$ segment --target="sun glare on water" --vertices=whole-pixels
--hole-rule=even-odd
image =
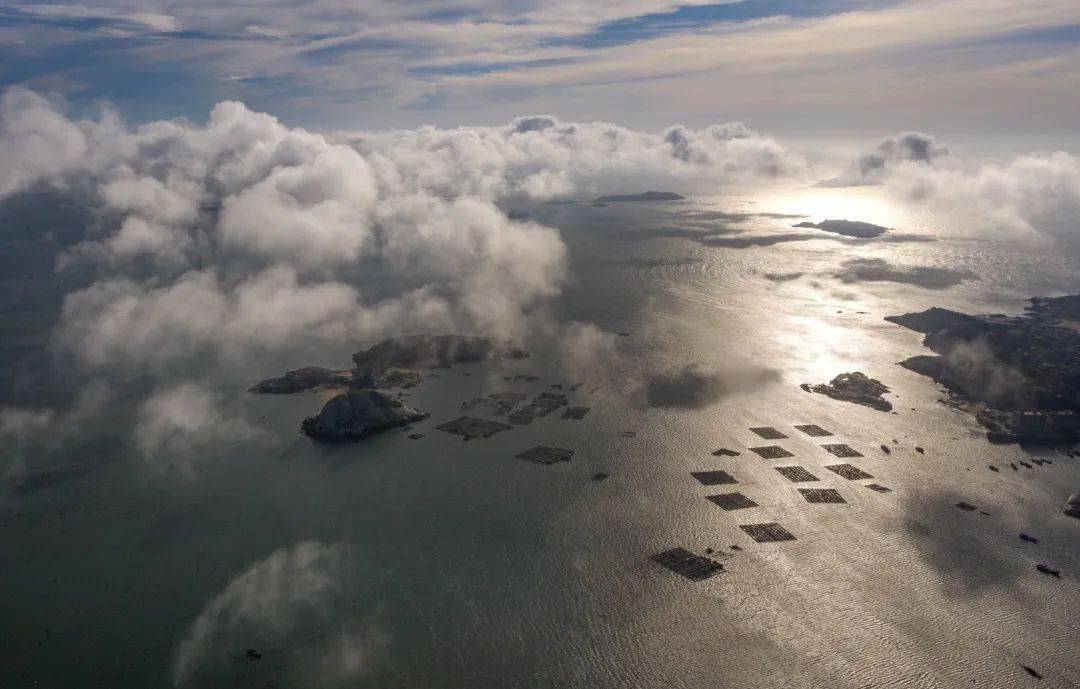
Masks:
[[[830,219],[854,220],[892,227],[901,223],[903,214],[887,200],[879,188],[871,187],[840,189],[814,188],[784,189],[763,193],[757,200],[758,209],[762,212],[780,213],[805,216],[811,221],[818,222]]]

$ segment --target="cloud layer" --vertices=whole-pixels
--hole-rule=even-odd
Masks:
[[[500,208],[517,199],[545,200],[651,188],[714,191],[732,183],[812,180],[820,176],[804,156],[738,122],[693,129],[676,125],[653,135],[608,123],[569,123],[544,115],[517,118],[503,126],[324,134],[291,127],[233,101],[217,104],[203,125],[176,119],[129,127],[107,108],[95,119],[71,119],[55,101],[17,87],[0,96],[0,198],[45,187],[88,210],[90,220],[81,239],[62,252],[60,268],[94,276],[65,298],[52,343],[76,387],[91,381],[123,399],[134,395],[133,446],[143,455],[205,456],[199,449],[228,431],[212,421],[225,389],[241,389],[270,372],[310,363],[334,365],[365,342],[407,332],[465,332],[519,339],[560,329],[536,322],[566,279],[566,249],[557,231]],[[1080,163],[1068,153],[1027,156],[1004,162],[973,165],[946,155],[946,147],[927,135],[906,133],[884,139],[847,168],[853,184],[879,183],[905,205],[925,206],[974,230],[1076,245],[1080,197]],[[890,280],[946,287],[965,277],[946,271],[899,272],[887,266],[853,262],[840,267],[845,280]],[[670,377],[674,387],[700,389],[706,401],[727,393],[716,377],[689,370]],[[802,234],[712,237],[701,242],[719,248],[805,240]],[[611,348],[608,336],[586,328],[562,333]],[[39,417],[10,414],[6,426],[31,428]]]
[[[543,199],[584,191],[595,192],[653,179],[675,181],[771,178],[798,174],[805,166],[800,157],[737,123],[694,131],[678,126],[657,137],[606,124],[564,124],[547,117],[520,118],[506,127],[411,131],[329,137],[286,127],[272,117],[229,102],[215,106],[205,127],[178,121],[154,122],[131,131],[109,115],[93,121],[70,121],[37,94],[14,88],[3,96],[2,145],[13,165],[5,167],[2,190],[9,194],[43,182],[73,188],[98,210],[100,227],[65,257],[65,262],[98,264],[105,278],[70,299],[62,334],[80,345],[77,353],[90,367],[102,364],[115,353],[134,361],[204,356],[207,348],[282,346],[291,338],[370,337],[411,321],[507,336],[522,334],[524,311],[556,292],[563,275],[564,248],[555,231],[501,214],[493,202],[515,195]],[[360,266],[379,274],[379,289],[368,296],[357,289]]]
[[[154,391],[138,408],[133,437],[133,443],[140,456],[161,471],[176,469],[190,474],[200,459],[222,453],[240,444],[249,444],[267,437],[259,430],[251,426],[243,418],[231,418],[222,412],[219,397],[213,390],[194,382],[184,382]]]
[[[1068,152],[1033,153],[1009,159],[974,162],[951,156],[947,147],[931,135],[910,132],[884,138],[875,146],[852,160],[841,175],[819,182],[817,186],[834,187],[882,185],[894,200],[911,209],[931,211],[936,221],[959,233],[999,239],[1055,242],[1071,250],[1080,249],[1080,227],[1075,219],[1080,213],[1080,158]]]
[[[638,189],[650,183],[683,187],[802,176],[807,170],[802,157],[737,122],[695,130],[679,126],[652,135],[605,123],[564,123],[547,116],[522,117],[504,126],[323,135],[291,127],[233,101],[217,104],[203,125],[175,119],[129,128],[108,108],[92,120],[69,118],[56,101],[17,87],[0,96],[0,197],[47,188],[89,212],[83,237],[61,253],[59,268],[94,276],[65,298],[53,340],[54,350],[76,380],[102,380],[121,396],[136,394],[133,445],[143,456],[195,457],[243,424],[216,422],[222,390],[300,362],[333,363],[365,342],[407,332],[466,332],[520,340],[530,335],[547,302],[558,294],[565,278],[566,250],[557,230],[502,212],[500,202],[522,198],[537,200]]]
[[[731,395],[755,391],[777,382],[782,378],[779,371],[755,365],[746,365],[720,370],[707,371],[691,364],[678,369],[653,373],[645,379],[644,394],[647,405],[655,407],[700,408],[713,404]]]
[[[886,188],[895,199],[912,207],[930,210],[941,220],[970,234],[1001,239],[1017,239],[1057,243],[1069,251],[1080,250],[1080,180],[1080,159],[1067,152],[1024,155],[1008,161],[988,163],[974,167],[900,166],[885,181]]]
[[[859,155],[841,176],[821,182],[818,186],[837,187],[875,185],[882,184],[892,171],[905,164],[930,165],[949,154],[948,148],[929,135],[916,132],[907,132],[897,135],[884,138],[874,148]]]

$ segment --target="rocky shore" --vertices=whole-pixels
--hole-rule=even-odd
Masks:
[[[940,308],[890,317],[886,320],[924,334],[923,344],[935,354],[915,356],[900,363],[906,368],[932,378],[949,392],[951,401],[975,414],[977,420],[987,428],[990,439],[995,441],[1068,442],[1080,439],[1080,294],[1048,299],[1034,297],[1024,314],[1015,316],[999,314],[975,316]]]

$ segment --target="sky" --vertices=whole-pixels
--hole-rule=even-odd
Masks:
[[[443,1],[317,0],[300,4],[275,0],[229,3],[190,0],[150,3],[109,0],[88,3],[8,2],[0,3],[0,88],[15,85],[63,96],[74,110],[88,112],[107,100],[131,123],[183,116],[201,121],[216,101],[236,100],[317,131],[503,124],[522,114],[551,114],[568,121],[609,121],[653,132],[678,122],[695,128],[716,122],[741,121],[778,136],[807,139],[877,138],[898,131],[919,130],[947,136],[954,145],[977,141],[995,147],[1014,141],[1019,149],[1075,148],[1080,108],[1080,3],[1070,0],[738,0],[716,3],[637,0],[453,0]]]

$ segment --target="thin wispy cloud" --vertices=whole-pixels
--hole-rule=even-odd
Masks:
[[[236,98],[312,124],[354,127],[504,121],[522,112],[547,110],[576,118],[605,118],[636,125],[671,122],[678,112],[723,112],[726,119],[763,117],[773,129],[776,107],[803,107],[826,128],[855,119],[855,106],[871,117],[888,118],[902,105],[908,126],[930,127],[944,117],[941,94],[993,88],[1002,106],[993,115],[1000,121],[1019,116],[1012,104],[1038,93],[1050,120],[1067,129],[1066,112],[1075,112],[1076,96],[1045,88],[1047,72],[1059,81],[1080,63],[1076,26],[1080,26],[1080,5],[1064,0],[1018,3],[1001,0],[892,1],[856,0],[738,0],[727,2],[508,2],[476,0],[447,3],[336,2],[323,0],[298,6],[269,1],[233,6],[203,1],[160,3],[151,13],[137,3],[113,0],[93,5],[23,3],[0,9],[0,55],[9,66],[0,83],[62,91],[75,101],[108,97],[140,118],[197,114],[222,98]],[[169,84],[182,84],[187,98],[169,98]],[[787,129],[816,128],[804,118]],[[966,110],[964,99],[956,96],[952,110]],[[837,78],[844,81],[843,94],[834,89]],[[151,105],[146,95],[162,93]],[[968,81],[956,89],[959,73]]]
[[[179,32],[182,26],[178,18],[169,14],[105,7],[91,7],[79,4],[15,4],[8,7],[1,15],[6,22],[16,22],[49,24],[62,28],[91,31],[96,30],[110,32],[114,35],[128,35],[141,31],[168,33]]]

